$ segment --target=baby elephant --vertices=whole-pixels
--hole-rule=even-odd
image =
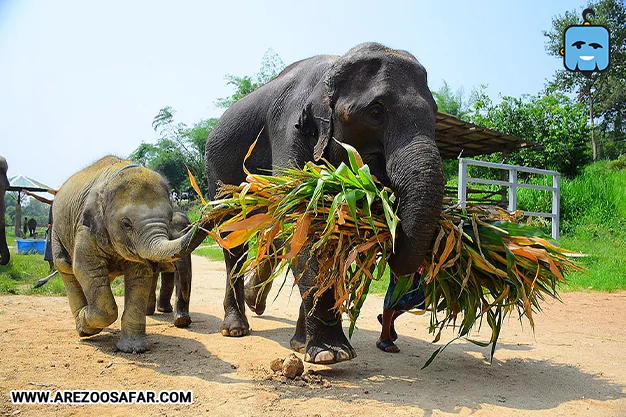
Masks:
[[[174,264],[174,270],[165,270],[160,272],[161,278],[161,286],[157,305],[156,289],[159,272],[154,274],[148,307],[147,314],[150,315],[154,314],[155,308],[159,311],[165,313],[171,313],[173,310],[170,300],[176,286],[176,309],[174,321],[174,325],[181,328],[188,327],[192,321],[189,315],[189,305],[191,289],[192,270],[191,263],[191,257],[190,255],[178,260]],[[175,212],[170,225],[170,238],[178,238],[183,235],[186,230],[190,225],[190,221],[185,214],[179,212]]]
[[[154,273],[164,267],[174,271],[174,262],[187,257],[205,236],[198,236],[197,227],[193,227],[180,237],[170,240],[173,211],[166,181],[156,172],[113,156],[107,156],[69,178],[57,192],[53,208],[52,242],[54,263],[63,279],[79,336],[92,336],[118,319],[118,309],[109,284],[117,276],[124,275],[125,296],[120,339],[116,347],[123,352],[144,352],[148,347],[145,331],[147,310]]]

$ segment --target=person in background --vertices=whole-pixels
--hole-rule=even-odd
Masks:
[[[49,263],[50,272],[54,269],[54,265],[53,261],[52,252],[51,236],[52,230],[52,208],[53,200],[48,199],[32,193],[24,189],[24,193],[34,198],[39,201],[50,205],[48,225],[46,230],[45,241],[44,260]]]
[[[26,239],[27,236],[28,230],[28,218],[26,217],[24,217],[23,226],[23,235]]]

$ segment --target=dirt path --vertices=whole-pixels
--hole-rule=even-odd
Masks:
[[[148,334],[153,350],[143,355],[126,354],[113,351],[119,335],[119,321],[99,335],[79,341],[65,297],[0,296],[0,415],[142,415],[208,415],[383,416],[389,415],[434,416],[626,416],[626,294],[571,293],[563,295],[563,303],[549,302],[536,318],[536,333],[512,318],[504,327],[493,364],[488,363],[489,350],[466,342],[457,342],[444,351],[428,369],[419,370],[435,348],[427,331],[428,316],[402,317],[398,323],[400,354],[385,354],[374,347],[379,328],[375,318],[382,305],[382,297],[369,296],[352,342],[359,355],[355,360],[332,366],[305,366],[330,383],[306,384],[302,381],[284,383],[270,378],[269,361],[289,354],[288,344],[297,318],[299,296],[287,284],[275,303],[269,305],[264,316],[249,316],[253,335],[241,339],[225,338],[220,335],[224,274],[222,264],[194,256],[194,278],[191,309],[194,322],[189,329],[178,329],[171,325],[172,314],[160,314],[148,319]],[[56,405],[12,405],[9,396],[10,389],[42,389],[193,390],[194,405],[143,405],[125,406],[103,405],[64,406]]]

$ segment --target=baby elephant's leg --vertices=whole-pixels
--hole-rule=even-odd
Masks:
[[[174,290],[175,282],[175,272],[165,271],[161,273],[161,285],[159,295],[158,308],[157,306],[158,311],[165,313],[170,313],[174,310],[171,304],[171,298]]]
[[[121,337],[116,347],[123,352],[143,353],[149,348],[145,331],[146,327],[146,314],[153,276],[152,270],[149,266],[142,264],[136,264],[124,270],[125,299],[124,304],[124,310],[121,325]]]
[[[76,318],[78,331],[81,336],[96,334],[104,328],[111,324],[117,319],[118,311],[116,303],[111,290],[106,255],[99,252],[95,239],[91,234],[82,230],[77,235],[74,251],[73,268],[74,274],[83,291],[86,298],[87,304],[77,312]]]
[[[147,309],[147,315],[154,315],[156,306],[156,290],[159,273],[155,272],[152,279],[150,292],[148,304]]]
[[[71,260],[67,252],[57,239],[52,238],[52,248],[54,263],[56,268],[59,272],[63,280],[71,311],[76,322],[76,327],[80,337],[92,335],[97,333],[102,329],[89,328],[85,329],[80,327],[79,313],[87,304],[87,300],[83,291],[73,272]]]
[[[175,327],[188,327],[192,321],[189,312],[189,307],[191,291],[192,270],[191,261],[191,256],[188,256],[176,262],[175,282],[176,284],[176,312],[174,321]]]

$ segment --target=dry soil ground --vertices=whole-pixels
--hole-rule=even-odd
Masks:
[[[222,264],[195,257],[192,302],[193,325],[187,329],[174,328],[171,314],[160,314],[148,319],[148,333],[152,348],[150,352],[139,355],[116,352],[114,348],[119,335],[119,321],[99,335],[79,341],[66,299],[56,297],[0,296],[0,415],[169,415],[202,415],[375,416],[398,415],[425,416],[626,416],[626,293],[569,293],[563,295],[563,302],[546,302],[543,314],[537,314],[535,334],[525,322],[523,330],[515,318],[506,322],[492,365],[488,361],[489,350],[466,342],[456,342],[440,355],[429,368],[419,370],[435,348],[427,331],[428,316],[403,316],[398,323],[400,354],[385,354],[374,347],[379,328],[375,318],[382,305],[382,297],[369,296],[352,341],[359,355],[355,360],[331,366],[306,366],[319,382],[289,381],[285,383],[273,378],[269,370],[270,360],[289,355],[288,343],[297,317],[299,296],[286,285],[278,298],[261,317],[249,315],[253,334],[244,338],[224,338],[219,332],[222,308],[224,274]],[[193,391],[193,405],[62,405],[13,405],[8,392],[13,389],[82,389],[153,390],[180,389]]]

